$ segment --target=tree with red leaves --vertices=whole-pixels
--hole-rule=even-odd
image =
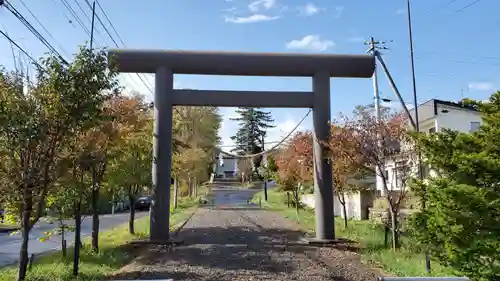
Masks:
[[[313,148],[312,150],[313,137],[312,132],[308,131],[303,132],[297,132],[282,150],[280,154],[276,158],[276,162],[279,172],[279,178],[286,188],[293,188],[298,183],[302,183],[311,182],[313,178]]]
[[[355,166],[378,176],[381,180],[386,199],[389,206],[388,210],[390,214],[392,235],[392,246],[395,250],[398,245],[398,217],[401,204],[406,196],[408,190],[407,184],[413,171],[416,166],[416,157],[415,148],[413,140],[408,133],[404,116],[400,115],[395,116],[389,112],[384,112],[379,121],[371,114],[368,106],[358,106],[355,111],[352,118],[344,117],[343,127],[349,135],[344,142],[348,144],[348,149],[354,149],[358,158],[355,158]],[[385,171],[387,162],[397,163],[398,189],[394,191]]]
[[[297,132],[282,150],[276,159],[276,163],[278,167],[280,181],[283,183],[286,190],[292,190],[293,192],[297,216],[299,211],[299,187],[308,182],[312,182],[313,178],[313,151],[312,147],[313,139],[313,134],[309,131],[304,132]]]
[[[346,195],[352,194],[363,190],[367,188],[366,184],[363,184],[361,180],[371,173],[367,169],[364,164],[365,159],[360,151],[356,134],[352,128],[332,124],[330,130],[331,134],[330,141],[326,144],[329,152],[329,158],[332,164],[332,185],[334,192],[342,206],[344,221],[344,227],[347,228],[348,224],[346,204]]]

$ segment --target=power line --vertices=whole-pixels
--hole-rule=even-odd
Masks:
[[[82,28],[86,33],[86,34],[90,36],[90,32],[83,22],[73,9],[69,3],[68,4],[67,0],[60,0],[66,8],[72,15],[76,20],[77,22]]]
[[[97,13],[95,15],[97,19],[105,31],[116,46],[117,47],[119,47],[118,43],[116,42],[114,38],[109,31]],[[92,6],[88,0],[85,0],[90,9],[92,9]]]
[[[20,0],[20,2],[35,20],[54,41],[63,52],[65,55],[69,56],[69,54],[62,46],[52,34],[50,31],[48,31],[46,27],[42,24],[38,18],[32,11],[24,2],[23,0]]]
[[[76,28],[75,24],[73,22],[65,13],[61,12],[63,16],[67,19],[68,23],[69,23],[75,28]],[[52,0],[52,2],[56,5],[58,4],[55,2],[56,0]]]
[[[7,1],[5,1],[3,6],[7,8],[10,12],[26,26],[35,36],[40,41],[54,54],[58,56],[58,57],[63,63],[68,64],[68,63],[54,47],[40,34],[22,14],[11,4]]]
[[[104,16],[107,20],[110,26],[116,34],[121,43],[122,43],[123,47],[126,47],[126,45],[118,33],[116,29],[104,10],[100,4],[99,1],[96,0],[96,4],[97,3],[99,8]],[[115,45],[117,47],[119,47],[119,45],[116,41],[111,33],[105,25],[99,16],[96,13],[96,17],[101,25],[104,29]],[[151,94],[154,94],[151,88],[140,74],[136,73],[136,75],[140,80],[142,83],[148,90]],[[85,0],[88,6],[91,8],[91,3],[87,0]]]
[[[297,124],[291,131],[276,144],[272,147],[259,153],[253,154],[239,155],[231,153],[224,151],[219,147],[215,148],[222,154],[230,156],[236,158],[241,159],[245,159],[257,157],[271,152],[277,148],[287,140],[299,127],[309,115],[312,111],[312,109],[309,109],[309,110]]]
[[[103,14],[113,30],[117,36],[118,38],[124,46],[126,45],[118,33],[111,21],[102,7],[99,1],[96,1],[97,4],[99,8]]]
[[[89,21],[91,24],[91,16],[86,13],[88,12],[85,12],[85,10],[79,2],[78,0],[74,0],[75,4],[76,3],[80,10],[86,17]],[[104,38],[104,37],[100,32],[98,29],[94,28],[94,30],[103,40]],[[92,6],[91,9],[92,11]],[[94,41],[95,43],[95,40]]]
[[[40,69],[44,69],[29,53],[20,46],[10,37],[9,37],[7,33],[1,30],[0,29],[0,34],[4,36],[8,41],[15,46],[22,52],[31,60],[32,60],[35,65]]]
[[[431,11],[428,15],[429,16],[436,12],[438,12],[442,10],[453,3],[457,1],[458,0],[451,0],[446,3],[447,4],[442,5],[435,10]]]
[[[478,3],[483,0],[476,0],[467,5],[457,10],[451,14],[447,16],[452,16],[461,12]]]

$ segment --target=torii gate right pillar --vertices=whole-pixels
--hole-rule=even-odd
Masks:
[[[332,167],[330,162],[327,157],[327,153],[325,143],[329,141],[330,135],[330,127],[329,125],[331,117],[330,106],[330,77],[328,72],[317,72],[313,77],[313,124],[314,128],[313,143],[314,189],[315,198],[316,236],[316,241],[311,241],[317,243],[332,241],[335,237],[334,210],[334,204],[332,180]]]

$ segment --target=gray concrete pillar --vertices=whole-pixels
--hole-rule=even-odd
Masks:
[[[330,78],[328,72],[318,72],[313,77],[313,92],[314,96],[313,107],[313,115],[314,137],[313,143],[314,165],[314,183],[315,205],[316,240],[323,241],[335,239],[334,210],[334,197],[332,183],[332,167],[328,160],[325,146],[320,143],[323,141],[328,141],[330,137],[330,128],[329,123],[331,118],[330,105]]]
[[[153,144],[152,186],[153,194],[153,199],[150,212],[150,240],[156,242],[167,242],[169,239],[170,196],[171,180],[172,148],[172,122],[173,108],[171,98],[173,95],[173,81],[174,77],[172,71],[165,67],[161,67],[156,70],[155,81],[154,106],[154,121]]]

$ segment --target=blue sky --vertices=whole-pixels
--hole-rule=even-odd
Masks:
[[[364,53],[367,48],[362,42],[372,36],[381,40],[393,40],[386,45],[391,49],[384,52],[384,57],[405,100],[410,102],[412,95],[405,0],[368,1],[364,0],[149,0],[138,1],[121,0],[100,0],[101,4],[128,48],[206,50],[230,50],[260,52],[313,52],[336,53]],[[462,96],[485,100],[500,85],[500,58],[498,54],[500,21],[497,16],[500,6],[499,0],[423,0],[412,3],[417,84],[419,101],[435,98],[458,101]],[[90,39],[65,6],[63,0],[8,0],[63,54],[75,53],[78,44]],[[311,81],[307,78],[232,77],[187,75],[177,75],[176,88],[255,90],[311,90]],[[332,79],[332,117],[341,112],[350,112],[355,105],[372,103],[372,82],[368,79]],[[0,28],[5,31],[34,57],[40,57],[47,50],[6,8],[0,8]],[[293,128],[308,109],[272,109],[277,127],[269,133],[269,140],[274,141]],[[85,0],[65,0],[88,28],[90,11]],[[220,110],[226,116],[221,134],[225,145],[229,144],[228,139],[237,125],[226,118],[235,114],[230,107]],[[0,38],[0,63],[9,68],[13,68],[11,48],[7,41]],[[149,94],[136,76],[124,75],[120,79],[125,87]],[[101,25],[97,23],[96,41],[98,46],[114,46]],[[396,99],[381,72],[379,82],[382,97]],[[52,35],[47,34],[25,7],[24,3]],[[301,129],[311,128],[311,120],[308,118]],[[107,24],[103,14],[97,9],[101,19]],[[144,77],[152,85],[152,77]]]

